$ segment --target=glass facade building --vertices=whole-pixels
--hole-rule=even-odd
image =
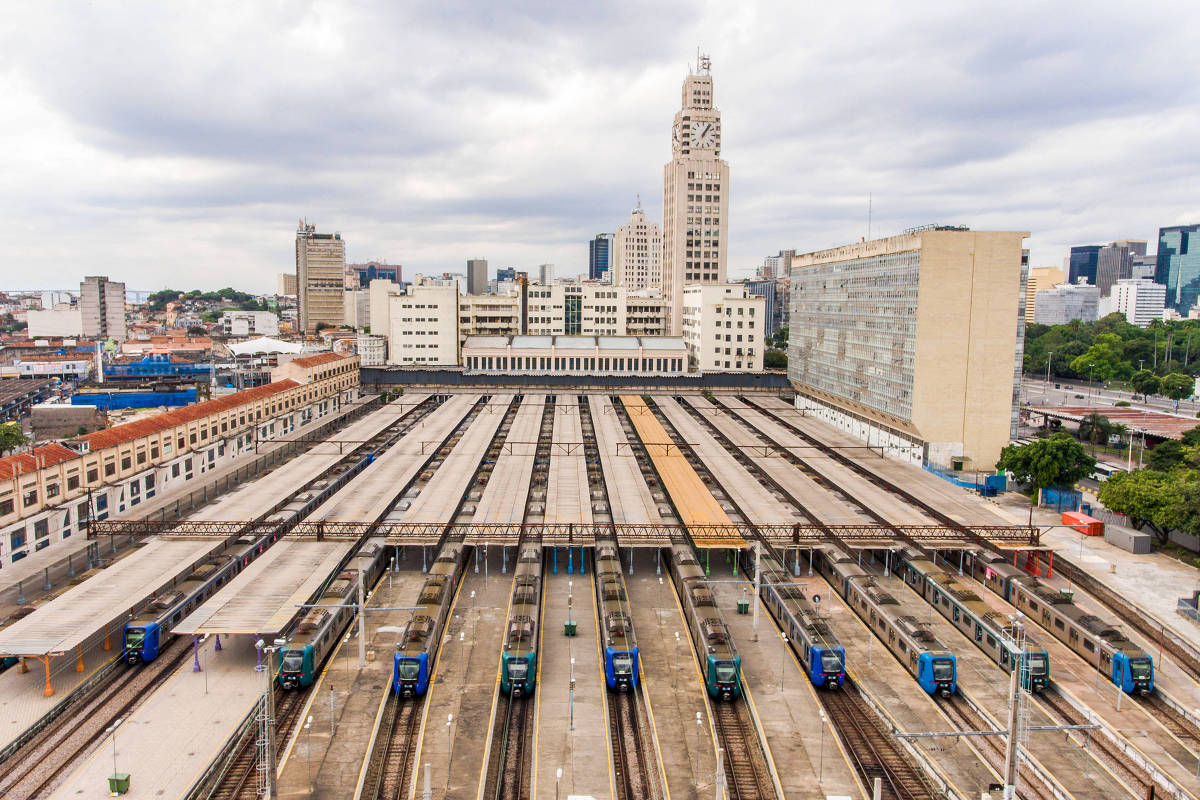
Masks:
[[[1097,276],[1101,246],[1095,246],[1080,246],[1072,247],[1070,251],[1068,275],[1068,282],[1074,284],[1084,279],[1086,283],[1097,286]]]
[[[824,264],[819,268],[793,268],[790,296],[791,320],[804,322],[790,327],[788,377],[793,381],[906,420],[912,420],[920,255],[918,250]]]
[[[611,270],[615,235],[610,233],[596,235],[589,243],[588,276],[589,280],[600,280]]]
[[[1200,224],[1160,228],[1159,235],[1155,281],[1167,287],[1165,308],[1174,309],[1184,316],[1200,299]]]

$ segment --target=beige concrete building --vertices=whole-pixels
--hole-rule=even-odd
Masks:
[[[81,316],[83,335],[89,338],[103,340],[110,338],[120,342],[127,338],[125,311],[126,296],[124,283],[111,281],[106,276],[89,276],[80,285],[79,309]]]
[[[766,320],[765,299],[760,296],[750,295],[743,284],[689,285],[683,292],[682,320],[683,340],[688,354],[689,370],[705,372],[762,372]]]
[[[1039,267],[1030,269],[1027,283],[1025,309],[1025,323],[1035,322],[1036,298],[1037,291],[1048,290],[1058,285],[1066,282],[1066,275],[1062,269],[1055,267]]]
[[[296,233],[296,266],[299,314],[298,319],[299,329],[306,334],[315,334],[318,323],[336,327],[344,324],[344,304],[345,244],[339,233],[327,234],[316,233],[315,227],[302,221]]]
[[[526,320],[523,332],[533,335],[559,336],[563,335],[624,336],[626,331],[626,291],[622,288],[606,284],[586,282],[561,282],[548,286],[528,286]]]
[[[409,286],[407,294],[388,294],[387,363],[397,365],[429,366],[434,365],[457,365],[459,361],[459,296],[456,286],[414,286]]]
[[[640,204],[632,213],[629,222],[617,228],[614,241],[610,283],[630,291],[639,291],[649,289],[662,289],[662,257],[663,243],[660,225],[646,219]]]
[[[729,165],[721,159],[721,116],[715,105],[709,58],[701,57],[695,74],[689,74],[683,83],[681,109],[676,113],[672,130],[672,159],[664,169],[663,231],[663,294],[668,300],[668,326],[671,335],[681,335],[684,286],[695,284],[722,284],[726,282],[729,196]]]
[[[642,291],[628,293],[625,300],[626,314],[626,335],[630,336],[651,337],[666,336],[667,301],[659,294]]]
[[[492,374],[648,375],[681,375],[687,372],[687,355],[682,341],[675,337],[643,338],[639,337],[573,336],[469,336],[463,346],[463,365],[468,372]]]
[[[940,466],[991,469],[1015,431],[1020,386],[1022,241],[1029,233],[932,228],[797,256],[793,259],[788,376],[797,392],[797,406],[899,456]]]
[[[297,297],[297,275],[294,273],[277,273],[277,295]]]
[[[26,319],[28,327],[28,335],[30,339],[67,337],[82,336],[83,324],[82,311],[77,307],[72,307],[68,304],[58,304],[51,310],[30,310],[26,312]]]
[[[370,289],[347,289],[343,296],[343,310],[344,324],[356,330],[361,330],[370,326]]]
[[[521,301],[516,292],[502,295],[476,294],[464,295],[458,298],[459,338],[475,335],[512,335],[521,333]]]

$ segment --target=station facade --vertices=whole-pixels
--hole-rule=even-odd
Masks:
[[[0,459],[0,569],[80,533],[90,519],[104,520],[122,513],[167,491],[182,489],[192,481],[256,450],[256,443],[287,435],[298,427],[335,412],[359,395],[359,357],[329,353],[293,360],[275,368],[269,384],[41,447]]]

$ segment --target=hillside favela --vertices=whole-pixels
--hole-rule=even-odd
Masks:
[[[1200,799],[1200,203],[1196,192],[1200,7],[1172,4],[798,4],[415,4],[319,2],[183,4],[70,2],[14,6],[0,23],[6,119],[0,201],[10,231],[0,272],[0,798],[19,800],[1127,800]]]

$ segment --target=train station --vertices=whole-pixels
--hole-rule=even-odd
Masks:
[[[800,409],[787,392],[760,388],[704,390],[500,384],[452,390],[430,387],[374,399],[358,413],[292,437],[295,453],[171,516],[94,520],[85,539],[109,556],[48,591],[16,603],[12,577],[0,572],[7,621],[0,628],[0,797],[352,798],[978,798],[1019,776],[1018,797],[1200,797],[1200,649],[1190,622],[1142,603],[1130,575],[1154,575],[1153,558],[1100,549],[1060,531],[1044,532],[1018,513],[863,442]],[[1163,570],[1163,592],[1189,594],[1187,574]]]

